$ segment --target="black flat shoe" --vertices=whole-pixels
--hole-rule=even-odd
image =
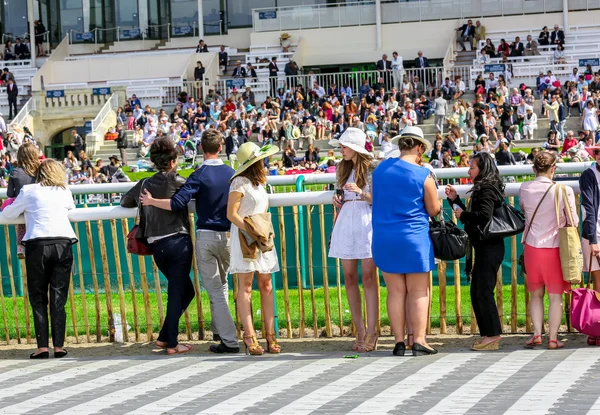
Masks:
[[[393,355],[398,356],[403,356],[405,355],[406,347],[404,342],[397,342],[395,346],[393,351]]]
[[[67,350],[63,350],[62,352],[54,352],[54,358],[62,358],[66,356],[67,356],[68,353]]]
[[[237,347],[229,347],[225,345],[225,344],[221,342],[220,344],[216,345],[211,345],[209,348],[211,352],[219,354],[234,353],[239,353],[241,348]]]
[[[430,349],[423,346],[417,343],[413,343],[412,350],[412,352],[413,356],[432,355],[436,354],[439,352],[437,350],[432,348]]]
[[[30,355],[30,359],[48,359],[49,357],[49,352],[45,351],[47,352],[42,352],[38,354],[31,353],[33,354]]]

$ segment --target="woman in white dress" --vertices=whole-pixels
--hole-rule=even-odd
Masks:
[[[352,348],[353,351],[366,352],[376,350],[378,337],[376,324],[379,302],[376,280],[377,276],[371,250],[372,233],[371,194],[369,181],[375,165],[372,160],[373,155],[365,149],[366,135],[362,130],[350,127],[336,140],[331,140],[331,144],[341,147],[343,159],[337,166],[337,174],[336,193],[333,198],[333,203],[339,210],[331,237],[329,257],[341,259],[347,296],[353,322],[356,328],[357,338]],[[362,315],[362,300],[358,282],[358,263],[360,259],[362,267],[362,279],[368,318],[366,328]]]
[[[598,127],[598,120],[597,111],[594,105],[593,100],[588,100],[584,109],[583,108],[582,130],[589,132],[595,133]]]
[[[265,351],[258,343],[254,328],[251,310],[251,304],[252,286],[255,272],[257,276],[261,300],[261,306],[266,331],[267,349],[268,353],[279,353],[281,349],[277,343],[274,328],[274,308],[272,278],[272,273],[280,271],[276,250],[265,252],[257,250],[255,259],[244,258],[240,242],[240,229],[246,231],[244,219],[252,215],[266,213],[268,209],[269,202],[267,193],[264,187],[266,183],[266,176],[263,160],[279,151],[278,147],[269,145],[260,148],[255,143],[249,142],[241,145],[236,154],[240,166],[232,178],[228,200],[227,217],[231,222],[230,255],[230,273],[237,274],[239,281],[239,291],[237,299],[237,304],[241,322],[244,329],[244,341],[246,348],[246,352],[252,355],[262,355]]]

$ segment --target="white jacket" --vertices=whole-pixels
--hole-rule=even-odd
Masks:
[[[75,208],[72,194],[70,190],[57,187],[43,186],[38,183],[24,186],[13,203],[2,211],[1,215],[7,219],[14,220],[24,213],[26,225],[26,233],[22,241],[27,241],[39,238],[67,238],[77,242],[77,239],[67,215],[68,211]]]

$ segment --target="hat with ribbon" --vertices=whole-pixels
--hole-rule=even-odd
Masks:
[[[231,179],[232,180],[245,171],[252,165],[257,162],[277,153],[280,149],[278,147],[270,144],[260,147],[256,144],[252,142],[246,142],[240,146],[236,154],[237,159],[240,165]]]

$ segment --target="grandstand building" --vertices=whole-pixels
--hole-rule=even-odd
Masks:
[[[536,39],[542,27],[558,25],[565,34],[564,64],[555,63],[552,47],[539,47],[540,55],[508,60],[512,67],[512,87],[523,83],[534,87],[540,70],[550,70],[563,81],[582,61],[597,63],[600,57],[599,34],[600,0],[433,0],[411,1],[387,0],[365,1],[297,0],[6,0],[0,3],[0,16],[3,41],[26,37],[32,20],[40,20],[47,31],[43,35],[44,51],[51,51],[49,57],[0,62],[1,66],[9,68],[19,86],[18,113],[9,128],[28,127],[49,155],[59,157],[73,127],[85,134],[88,153],[106,158],[115,151],[114,143],[105,143],[105,134],[114,123],[115,111],[134,94],[146,105],[171,111],[181,90],[202,99],[213,88],[227,95],[232,91],[231,75],[238,61],[245,67],[253,65],[257,78],[246,78],[242,85],[251,87],[259,103],[276,88],[299,84],[311,87],[315,81],[326,87],[334,83],[357,92],[364,78],[375,84],[380,76],[375,62],[395,51],[402,57],[408,77],[419,75],[424,82],[434,81],[439,85],[445,77],[460,76],[470,90],[479,74],[487,75],[489,65],[503,65],[498,57],[482,66],[479,44],[462,51],[456,41],[456,29],[470,19],[479,20],[496,46],[503,37],[510,43],[519,35],[523,42],[530,33]],[[284,66],[292,58],[301,69],[296,78],[285,77]],[[222,44],[229,55],[225,73],[220,73],[218,52]],[[430,67],[425,70],[414,69],[418,50],[428,59]],[[194,82],[194,68],[199,60],[206,70],[202,82]],[[269,78],[268,64],[275,56],[278,60],[278,79]],[[5,89],[0,86],[0,113],[9,114]],[[200,38],[208,45],[208,53],[195,53]],[[289,37],[284,45],[281,38]]]

